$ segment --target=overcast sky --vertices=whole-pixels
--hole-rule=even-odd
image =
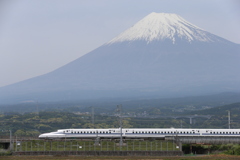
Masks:
[[[141,19],[152,12],[176,13],[188,21],[205,30],[236,43],[240,44],[240,0],[137,0],[0,0],[0,87],[50,72],[76,59],[107,42],[119,34],[133,25]]]

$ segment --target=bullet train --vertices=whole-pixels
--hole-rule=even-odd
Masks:
[[[58,130],[55,132],[46,133],[39,135],[39,138],[44,139],[65,138],[74,138],[85,139],[83,138],[89,139],[102,138],[100,139],[106,138],[115,139],[120,137],[121,133],[123,138],[131,139],[132,138],[140,138],[145,139],[149,138],[160,139],[164,139],[165,137],[174,136],[184,137],[188,136],[188,137],[192,136],[211,137],[209,136],[220,137],[240,137],[240,129],[181,129],[171,128],[167,129],[167,128],[163,129],[145,128],[117,128],[113,129],[62,129]]]

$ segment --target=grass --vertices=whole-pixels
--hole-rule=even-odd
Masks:
[[[119,157],[121,156],[107,156],[109,157],[99,156],[8,156],[0,157],[0,159],[7,160],[30,160],[28,159],[35,160],[78,160],[82,159],[87,160],[105,160],[103,159],[110,160],[151,160],[239,160],[240,158],[240,156],[221,155],[212,155],[208,156],[195,156],[187,157],[183,156],[179,157],[141,157],[136,156],[132,157],[126,156]]]

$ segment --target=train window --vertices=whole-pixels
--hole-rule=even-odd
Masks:
[[[105,131],[102,132],[105,133]]]
[[[99,133],[101,134],[101,130]]]
[[[184,132],[183,132],[184,134],[186,133]]]
[[[95,131],[92,132],[95,133]]]
[[[225,133],[228,134],[228,132]]]
[[[106,133],[108,134],[107,130]]]
[[[222,134],[222,132],[218,133],[221,134]]]
[[[141,132],[144,133],[144,131]]]
[[[157,131],[155,131],[155,134],[157,134]]]

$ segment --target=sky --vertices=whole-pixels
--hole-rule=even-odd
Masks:
[[[51,0],[0,0],[0,87],[48,73],[82,56],[109,41],[121,33],[152,12],[176,13],[191,23],[205,30],[235,43],[240,44],[240,0],[144,0]]]

